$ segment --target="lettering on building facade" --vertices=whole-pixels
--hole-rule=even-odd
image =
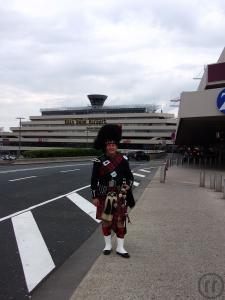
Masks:
[[[93,119],[95,118],[89,119],[83,119],[80,118],[76,119],[65,119],[65,125],[67,126],[84,125],[102,125],[106,124],[106,119]]]

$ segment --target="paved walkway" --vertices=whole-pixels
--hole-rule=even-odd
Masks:
[[[199,170],[174,166],[169,168],[165,184],[159,182],[159,172],[146,189],[131,213],[132,225],[128,226],[125,246],[131,255],[131,259],[124,259],[113,253],[109,256],[100,255],[71,298],[71,300],[88,299],[92,300],[107,299],[149,299],[175,300],[188,299],[206,299],[210,297],[217,299],[225,299],[225,291],[223,291],[223,283],[225,276],[225,201],[222,197],[222,193],[217,193],[207,188],[199,188]],[[205,275],[209,273],[215,273],[215,275]]]

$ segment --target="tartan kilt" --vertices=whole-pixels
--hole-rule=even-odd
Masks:
[[[126,215],[127,209],[126,205],[125,207],[122,206],[122,202],[119,198],[117,201],[117,206],[114,210],[113,214],[113,218],[112,223],[113,229],[115,229],[117,223],[120,222],[125,222],[126,220]],[[99,205],[97,207],[96,214],[96,218],[100,220],[102,220],[102,215],[104,211],[105,207],[105,202],[106,196],[100,196],[102,197],[98,197],[99,201]]]

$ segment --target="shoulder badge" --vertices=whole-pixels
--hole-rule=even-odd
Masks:
[[[93,162],[97,162],[100,163],[101,161],[97,158],[92,159]]]
[[[94,162],[102,163],[105,159],[105,155],[103,153],[101,156],[97,157],[92,160]]]

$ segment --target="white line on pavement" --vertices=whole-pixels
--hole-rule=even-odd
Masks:
[[[73,172],[74,171],[81,170],[79,169],[70,169],[72,170],[59,171],[62,173]]]
[[[87,188],[91,186],[89,185],[82,187],[71,192],[63,195],[61,195],[57,197],[43,202],[35,205],[28,208],[14,213],[4,217],[0,219],[0,223],[1,222],[21,214],[25,212],[27,212],[31,210],[44,205],[57,200],[64,197],[79,191]]]
[[[145,167],[146,170],[156,169],[158,167]]]
[[[14,179],[8,180],[11,182],[23,180],[37,177],[38,176],[29,176],[31,177],[26,177]]]
[[[37,284],[53,269],[55,268],[55,265],[50,254],[43,238],[36,223],[32,213],[30,211],[12,218],[12,222],[17,243],[21,260],[28,289],[29,292],[32,291]]]
[[[134,186],[139,186],[140,183],[135,181],[133,183]]]
[[[134,176],[143,177],[147,177],[145,175],[137,173],[133,173]]]
[[[74,193],[67,196],[67,198],[68,198],[76,205],[93,219],[100,224],[101,220],[96,219],[96,207],[91,203],[80,195],[76,193]]]
[[[70,167],[83,166],[92,164],[94,162],[91,162],[89,163],[78,164],[62,165],[53,166],[43,167],[28,168],[22,169],[17,169],[5,171],[0,171],[0,174],[3,174],[17,172],[30,171],[37,170],[48,169],[57,168]]]
[[[149,173],[151,173],[151,171],[143,169],[139,169],[139,171]]]

